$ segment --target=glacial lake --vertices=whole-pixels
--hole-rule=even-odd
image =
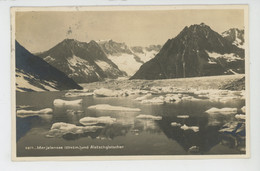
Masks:
[[[244,142],[239,142],[236,138],[219,132],[222,126],[226,123],[236,120],[234,115],[210,115],[204,112],[212,107],[221,108],[227,107],[239,109],[245,105],[245,100],[241,99],[232,100],[225,103],[221,102],[213,102],[208,100],[194,101],[183,101],[176,103],[154,104],[143,104],[133,99],[142,95],[138,95],[123,97],[97,97],[93,96],[77,97],[65,97],[66,90],[59,92],[16,92],[16,106],[29,106],[26,110],[38,110],[46,108],[53,108],[53,113],[40,116],[16,117],[16,131],[17,153],[17,157],[44,156],[83,156],[128,155],[185,155],[244,154],[245,150],[239,150],[244,147]],[[116,119],[116,123],[109,125],[102,125],[103,127],[95,131],[82,134],[67,134],[60,137],[48,137],[47,135],[53,124],[59,122],[69,123],[80,126],[79,119],[86,117],[100,117],[102,116],[109,116]],[[89,105],[108,104],[114,106],[121,106],[141,109],[141,111],[135,112],[131,111],[112,111],[88,109]],[[83,99],[82,105],[73,107],[57,107],[52,104],[55,99],[74,100],[79,99]],[[170,125],[173,121],[184,125],[195,126],[199,127],[199,131],[195,132],[191,130],[185,130]],[[136,117],[141,114],[161,116],[161,120],[137,119]],[[189,118],[178,118],[177,115],[189,115]],[[73,113],[67,111],[82,111]],[[238,143],[240,143],[240,148],[238,148]],[[114,148],[105,148],[110,146]]]

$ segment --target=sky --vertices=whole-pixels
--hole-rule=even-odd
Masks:
[[[109,40],[111,39],[118,42],[124,42],[130,46],[147,46],[153,44],[159,44],[163,45],[167,40],[177,36],[180,31],[186,26],[203,23],[209,26],[215,31],[221,33],[231,28],[244,28],[244,14],[242,9],[212,9],[208,10],[196,9],[191,10],[185,9],[180,10],[142,11],[71,11],[67,12],[61,11],[54,11],[16,12],[15,19],[15,39],[28,50],[33,53],[46,51],[54,46],[66,38],[72,38],[84,42],[88,42],[91,40]]]

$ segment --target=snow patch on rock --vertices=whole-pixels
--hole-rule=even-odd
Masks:
[[[218,54],[220,53],[206,51],[209,57],[214,59],[223,58],[227,60],[229,62],[240,60],[243,60],[240,56],[234,53],[226,54]]]

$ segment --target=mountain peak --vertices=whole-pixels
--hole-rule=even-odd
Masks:
[[[99,46],[97,42],[93,40],[92,40],[87,44],[92,45]]]
[[[62,43],[66,43],[79,42],[79,41],[75,39],[71,39],[67,38],[63,40]]]
[[[232,28],[228,30],[223,32],[222,35],[223,37],[234,45],[235,45],[240,48],[244,49],[244,41],[245,43],[244,36],[244,29]]]
[[[206,30],[204,29],[209,30],[211,30],[211,28],[207,25],[205,23],[202,23],[198,24],[194,24],[188,27],[188,29],[194,31],[202,29]]]
[[[203,27],[208,25],[204,25],[206,24],[202,22],[203,23],[199,23],[201,24],[199,25]]]
[[[211,29],[208,25],[202,23],[200,24],[195,24],[188,27],[186,26],[177,36],[173,38],[168,40],[164,45],[158,54],[151,60],[141,66],[140,68],[131,79],[160,79],[171,78],[188,77],[203,76],[220,75],[228,73],[227,65],[230,65],[232,70],[238,73],[243,73],[243,63],[244,51],[240,49],[227,40],[218,33]],[[219,57],[226,54],[235,54],[235,56],[240,56],[241,60],[235,62],[237,64],[231,65],[227,59],[225,66],[223,61],[219,62],[218,60],[213,59],[210,56],[212,52],[219,55]]]

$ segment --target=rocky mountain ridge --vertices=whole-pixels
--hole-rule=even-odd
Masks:
[[[188,27],[186,26],[177,36],[173,38],[168,40],[161,49],[159,53],[152,59],[141,66],[141,67],[130,79],[162,79],[175,78],[196,77],[203,76],[222,75],[229,74],[244,73],[244,50],[231,43],[231,42],[224,38],[218,33],[214,31],[208,26],[203,23],[199,24],[195,24]]]

